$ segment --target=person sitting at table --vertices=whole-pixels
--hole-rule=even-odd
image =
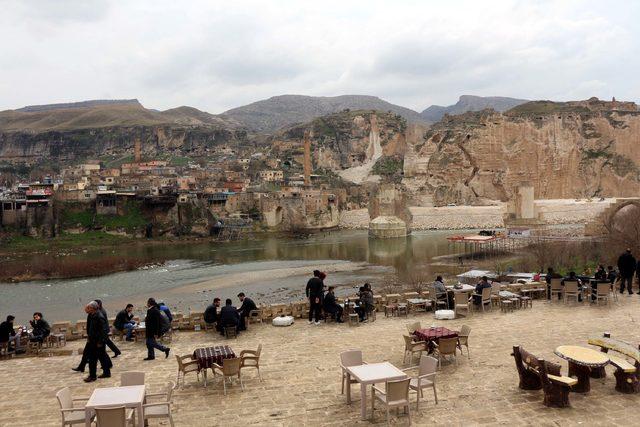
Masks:
[[[583,285],[582,280],[578,277],[574,271],[570,271],[568,276],[564,278],[563,279],[561,283],[562,286],[564,286],[566,281],[575,282],[577,282],[578,286],[578,288],[580,291],[578,295],[578,301],[581,302],[582,300],[582,292]]]
[[[336,301],[336,299],[333,286],[329,286],[326,295],[324,296],[323,307],[324,312],[333,316],[337,323],[343,323],[342,317],[343,313],[343,309]]]
[[[359,316],[360,322],[363,322],[368,313],[373,310],[374,301],[372,293],[368,290],[365,285],[359,288],[358,297],[358,307],[356,307],[356,311]]]
[[[7,343],[8,347],[7,349],[10,351],[12,342],[16,353],[22,352],[20,341],[21,334],[20,332],[16,333],[13,322],[14,322],[15,318],[13,315],[8,315],[5,322],[0,323],[0,343]]]
[[[442,276],[438,275],[435,280],[433,284],[436,295],[436,298],[439,300],[447,301],[447,290],[444,283]]]
[[[597,270],[594,275],[595,280],[600,281],[607,281],[607,273],[603,265],[599,265]]]
[[[136,325],[136,323],[133,319],[133,304],[128,303],[126,307],[117,314],[113,324],[114,328],[119,331],[126,331],[126,341],[133,341],[132,335]]]
[[[50,326],[47,321],[43,319],[43,315],[39,312],[35,312],[33,315],[33,320],[30,321],[30,323],[32,330],[30,337],[30,342],[37,342],[42,343],[50,334]]]
[[[482,290],[486,288],[491,288],[491,284],[488,281],[488,280],[487,276],[482,276],[481,281],[477,284],[476,285],[475,290],[475,294],[472,295],[474,305],[481,305],[482,303]]]
[[[169,308],[165,303],[166,302],[162,301],[158,304],[158,307],[161,311],[165,313],[170,323],[171,322],[173,321],[173,317],[171,312]]]
[[[232,305],[232,299],[226,299],[225,306],[221,310],[218,323],[220,332],[223,336],[225,328],[230,327],[235,327],[236,331],[238,331],[238,327],[240,323],[240,316],[238,312],[237,308]]]
[[[210,305],[206,308],[203,316],[204,320],[207,324],[211,325],[215,324],[218,320],[218,309],[220,306],[220,302],[221,302],[220,298],[216,297]],[[217,324],[216,327],[217,330]]]
[[[607,268],[607,278],[608,282],[612,285],[614,285],[616,281],[618,276],[616,271],[613,266],[609,265]]]
[[[238,309],[240,315],[240,319],[239,330],[242,331],[246,330],[246,320],[249,316],[251,311],[257,310],[257,306],[253,300],[245,296],[244,292],[241,292],[237,295],[242,304]]]

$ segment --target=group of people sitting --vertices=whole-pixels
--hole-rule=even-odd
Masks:
[[[306,291],[306,295],[309,300],[310,307],[309,314],[309,324],[319,324],[323,313],[332,317],[339,323],[345,322],[343,321],[344,308],[337,301],[335,294],[335,286],[329,286],[325,292],[324,280],[327,274],[318,270],[314,270],[312,278],[307,282]],[[357,313],[361,322],[365,321],[369,313],[374,310],[374,303],[373,292],[369,283],[365,283],[364,286],[360,287],[353,307],[354,312]],[[344,303],[349,303],[348,298]]]
[[[251,312],[258,309],[254,301],[241,292],[237,296],[242,304],[239,308],[233,307],[233,302],[229,298],[225,300],[225,306],[221,308],[221,299],[216,297],[211,305],[206,308],[204,314],[204,321],[210,325],[215,325],[215,329],[224,336],[226,328],[235,328],[236,333],[246,330],[246,325]]]
[[[0,324],[0,343],[6,343],[8,351],[18,354],[26,352],[21,343],[23,334],[27,334],[29,342],[43,343],[45,339],[51,334],[51,328],[49,324],[43,317],[42,312],[34,312],[32,320],[29,321],[31,330],[27,330],[23,328],[16,329],[14,325],[15,316],[11,315],[7,316],[5,321]]]

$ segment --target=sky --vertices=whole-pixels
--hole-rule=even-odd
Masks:
[[[165,109],[186,105],[214,113],[273,96],[288,94],[323,96],[358,94],[379,96],[387,101],[420,111],[432,104],[447,105],[455,103],[461,94],[559,100],[585,99],[595,95],[601,99],[640,100],[640,25],[640,1],[430,1],[324,0],[320,2],[275,0],[184,1],[164,0],[0,0],[0,111],[29,105],[97,99],[137,99],[148,108]]]

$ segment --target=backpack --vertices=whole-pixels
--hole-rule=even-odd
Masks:
[[[159,310],[160,312],[160,331],[159,335],[161,336],[167,333],[171,328],[171,323],[167,315],[163,310]]]

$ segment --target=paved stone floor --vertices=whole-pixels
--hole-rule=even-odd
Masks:
[[[638,345],[640,339],[637,318],[640,307],[640,295],[626,296],[608,306],[568,305],[535,301],[532,309],[503,314],[496,310],[450,321],[434,321],[431,314],[410,315],[408,319],[378,317],[378,321],[351,328],[333,323],[311,326],[302,321],[287,329],[258,324],[235,340],[226,341],[208,332],[183,332],[174,337],[171,357],[143,363],[145,349],[142,343],[120,343],[124,355],[115,360],[114,378],[87,385],[82,382],[82,376],[69,370],[79,359],[79,355],[13,359],[0,361],[0,426],[60,425],[60,417],[54,392],[65,386],[71,386],[74,396],[86,396],[97,386],[116,386],[120,372],[131,370],[145,370],[151,390],[157,390],[164,381],[175,380],[177,365],[173,354],[190,354],[196,347],[225,342],[237,352],[243,349],[255,349],[259,342],[263,344],[263,382],[258,381],[255,371],[245,371],[245,391],[234,385],[225,397],[219,379],[211,380],[207,389],[196,382],[195,376],[187,377],[186,386],[175,392],[174,418],[178,426],[250,425],[303,426],[385,423],[384,411],[376,411],[374,421],[359,421],[359,387],[353,386],[355,401],[351,406],[340,393],[339,352],[354,348],[362,349],[367,362],[389,361],[402,368],[404,326],[411,321],[421,321],[424,326],[435,324],[457,329],[466,322],[471,328],[471,358],[458,356],[458,365],[446,363],[438,373],[437,382],[439,405],[434,405],[432,394],[425,392],[426,402],[417,413],[413,404],[413,425],[639,425],[638,408],[640,396],[617,394],[611,367],[605,380],[592,380],[592,391],[586,395],[570,394],[572,408],[552,409],[542,406],[542,391],[519,391],[517,373],[510,352],[513,344],[521,344],[533,353],[550,360],[561,361],[566,375],[566,363],[552,353],[561,344],[587,345],[587,337],[607,331],[616,337]],[[393,425],[407,425],[407,417],[392,418]],[[79,342],[70,342],[66,348],[77,350],[83,344]]]

